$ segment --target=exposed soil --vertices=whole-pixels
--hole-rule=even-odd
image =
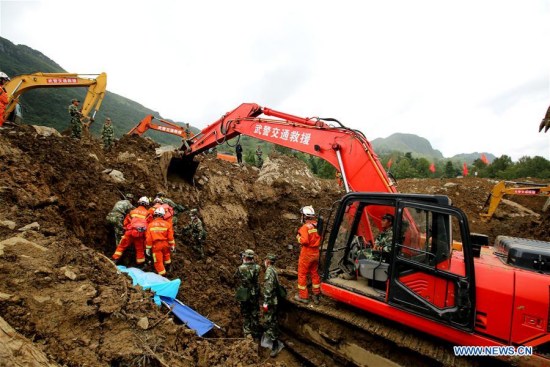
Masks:
[[[298,253],[286,247],[293,242],[299,222],[298,208],[310,204],[318,208],[329,208],[344,192],[334,181],[314,178],[303,163],[292,158],[274,155],[267,159],[262,170],[248,166],[243,167],[205,155],[194,158],[200,162],[192,183],[182,180],[166,181],[155,151],[158,145],[150,140],[137,137],[125,137],[116,143],[112,151],[104,153],[96,139],[87,136],[81,142],[62,136],[38,134],[33,126],[19,126],[0,131],[0,316],[25,340],[52,365],[79,366],[296,366],[300,363],[284,350],[276,359],[270,359],[264,349],[259,352],[253,340],[243,339],[238,305],[234,298],[234,273],[240,262],[240,252],[250,247],[262,257],[271,251],[279,256],[279,267],[295,271]],[[114,241],[105,220],[106,215],[121,197],[120,192],[130,192],[137,196],[151,196],[162,190],[173,200],[190,208],[198,208],[208,233],[205,259],[197,260],[186,237],[177,234],[178,251],[174,255],[174,265],[169,277],[182,279],[178,298],[223,328],[209,332],[206,338],[199,338],[191,331],[174,323],[169,313],[153,304],[149,295],[120,274],[108,259],[114,251]],[[441,193],[450,196],[455,204],[470,216],[470,230],[490,235],[491,239],[500,234],[550,241],[549,213],[540,213],[546,199],[534,197],[507,197],[539,214],[539,217],[523,214],[514,206],[501,204],[494,219],[489,223],[481,223],[478,214],[495,182],[481,179],[466,178],[450,180],[401,180],[397,185],[400,192]],[[122,171],[125,181],[117,184],[106,172],[112,169]],[[10,358],[0,347],[0,366],[10,366]],[[187,213],[179,216],[179,228],[189,221]],[[35,222],[34,228],[21,228]]]

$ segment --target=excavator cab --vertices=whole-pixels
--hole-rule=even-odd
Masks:
[[[474,321],[475,285],[472,247],[469,241],[467,224],[464,213],[451,205],[447,196],[435,196],[408,194],[350,193],[345,196],[335,217],[327,245],[322,287],[324,293],[335,299],[363,309],[372,309],[374,303],[378,302],[414,313],[418,313],[427,318],[465,330],[473,330]],[[379,221],[380,216],[371,213],[389,213],[396,217],[391,228],[391,245],[383,250],[377,249],[378,235],[383,229]],[[462,240],[461,254],[453,255],[453,244],[455,240]]]

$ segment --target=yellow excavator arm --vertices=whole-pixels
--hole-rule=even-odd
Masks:
[[[523,182],[501,181],[495,185],[486,202],[484,207],[489,204],[488,213],[480,213],[481,220],[484,222],[490,221],[504,195],[516,195],[539,196],[547,196],[548,200],[544,206],[543,211],[547,210],[550,200],[550,184],[535,184]],[[515,187],[506,187],[506,184],[514,184]]]
[[[38,88],[81,87],[88,86],[88,91],[82,106],[82,116],[93,120],[100,107],[106,92],[107,77],[106,73],[96,74],[91,75],[85,74],[61,73],[36,73],[32,74],[14,76],[4,87],[8,95],[8,102],[3,118],[7,118],[14,109],[18,101],[20,95],[30,90]],[[95,78],[89,78],[86,76],[95,76]]]

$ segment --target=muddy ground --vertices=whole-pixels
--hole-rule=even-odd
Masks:
[[[176,179],[166,180],[155,150],[159,146],[151,140],[135,137],[124,137],[106,154],[96,139],[88,136],[81,141],[43,131],[39,134],[33,126],[18,126],[0,131],[0,315],[14,330],[0,329],[12,340],[21,340],[32,352],[24,353],[21,347],[16,357],[4,348],[0,348],[0,366],[23,365],[104,366],[298,366],[299,362],[285,351],[273,360],[251,340],[243,339],[238,305],[234,298],[234,273],[240,262],[240,251],[250,247],[262,257],[270,251],[279,255],[279,267],[296,270],[298,251],[286,248],[293,241],[299,222],[298,209],[305,204],[327,209],[344,191],[332,180],[315,179],[303,163],[288,157],[274,155],[267,159],[262,170],[249,166],[241,167],[205,154],[195,158],[199,164],[193,180]],[[173,321],[166,309],[159,309],[151,302],[149,294],[134,286],[108,261],[114,250],[114,241],[104,218],[124,191],[139,196],[152,196],[159,191],[166,192],[171,199],[190,208],[198,208],[208,233],[205,259],[197,259],[186,237],[177,234],[177,250],[169,277],[182,279],[178,298],[222,327],[201,338]],[[514,205],[502,204],[491,223],[481,223],[478,214],[495,182],[468,177],[454,180],[402,180],[398,182],[398,191],[446,194],[469,215],[471,231],[490,235],[491,241],[498,233],[550,241],[549,214],[540,212],[546,199],[534,197],[506,197],[538,214],[526,214]],[[116,183],[108,173],[113,169],[121,171],[125,181]],[[179,216],[179,228],[188,222],[189,218],[185,212]]]

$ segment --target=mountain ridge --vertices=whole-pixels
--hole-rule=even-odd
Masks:
[[[61,131],[68,129],[70,118],[67,110],[72,98],[84,99],[86,93],[83,87],[73,88],[38,88],[24,93],[20,98],[25,123],[29,124],[49,126]],[[101,107],[90,129],[93,134],[99,135],[104,120],[107,116],[112,119],[116,136],[119,137],[129,131],[147,115],[151,114],[162,119],[159,113],[134,101],[113,92],[107,91]],[[62,67],[43,53],[25,45],[16,45],[4,38],[0,37],[0,70],[11,76],[41,72],[47,73],[56,72],[67,73]],[[430,142],[426,139],[417,135],[397,132],[386,138],[377,138],[371,142],[377,154],[389,154],[396,151],[405,153],[410,152],[416,157],[421,157],[431,160],[437,160],[448,159],[465,161],[469,163],[481,157],[481,153],[462,153],[446,159],[439,150],[433,148]],[[177,136],[150,130],[145,134],[161,144],[180,146],[182,140]],[[484,153],[491,162],[495,157],[491,153]],[[196,133],[201,130],[191,126],[192,132]],[[253,142],[247,149],[256,149]],[[182,127],[185,122],[174,122]]]

